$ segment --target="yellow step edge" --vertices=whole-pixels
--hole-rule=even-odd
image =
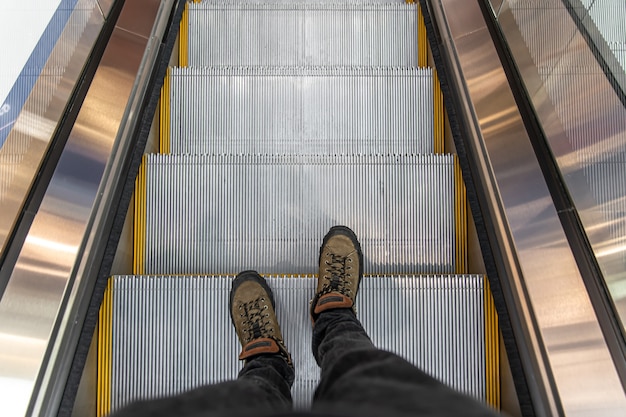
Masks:
[[[484,278],[484,300],[485,322],[485,347],[486,381],[486,402],[497,410],[501,409],[500,366],[499,324],[494,302],[489,283],[486,275]]]
[[[440,83],[436,69],[433,67],[433,87],[434,123],[434,153],[441,154],[445,153],[444,146],[444,133],[445,120],[443,96]],[[418,38],[418,67],[428,67],[428,52],[429,48],[425,23],[421,5],[418,4],[418,17],[417,26]],[[412,1],[407,1],[407,3],[415,3]]]
[[[160,100],[160,115],[159,126],[160,130],[159,141],[159,152],[163,154],[168,154],[170,150],[170,134],[169,136],[170,128],[170,86],[171,68],[168,68],[165,76],[163,85],[161,89]]]
[[[179,66],[184,67],[188,66],[188,16],[189,2],[186,2],[184,8],[180,24],[179,39]]]
[[[146,217],[145,213],[146,177],[146,157],[144,154],[137,177],[135,187],[134,234],[133,238],[134,242],[133,265],[133,274],[140,275],[144,273],[144,260],[143,258],[145,242],[145,221]]]
[[[138,256],[139,250],[138,246],[140,223],[139,214],[139,210],[140,203],[139,203],[141,191],[139,185],[142,176],[142,172],[144,164],[145,156],[144,156],[140,165],[138,173],[135,181],[134,194],[134,199],[133,206],[134,204],[133,221],[133,274],[137,274]]]
[[[417,29],[418,43],[418,67],[428,67],[428,46],[427,33],[425,24],[424,17],[421,6],[418,4],[418,25]],[[407,3],[414,3],[414,1],[407,1]]]
[[[458,156],[454,154],[455,199],[455,273],[460,274],[468,273],[467,240],[468,238],[467,223],[466,191],[459,162]]]
[[[107,286],[99,313],[98,336],[98,348],[97,352],[98,360],[97,397],[96,413],[97,417],[104,417],[110,413],[111,403],[111,361],[112,339],[111,335],[112,317],[112,305],[113,301],[112,294],[112,284],[113,280],[109,278]]]
[[[165,108],[166,94],[165,94],[167,78],[167,72],[170,72],[168,67],[164,81],[162,88],[161,86],[159,105],[159,152],[162,153],[162,145],[163,139],[165,132]]]

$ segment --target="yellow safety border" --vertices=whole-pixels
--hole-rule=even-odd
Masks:
[[[418,25],[417,29],[418,41],[418,67],[428,67],[428,46],[427,33],[425,24],[424,17],[422,10],[421,5],[418,4]],[[407,3],[415,3],[412,1],[407,1]]]
[[[484,300],[485,322],[485,347],[486,381],[486,402],[499,411],[501,406],[500,366],[499,324],[494,302],[489,282],[486,276],[484,278]]]
[[[433,80],[434,130],[434,153],[439,154],[444,154],[445,118],[443,96],[437,71],[433,67]],[[426,28],[421,5],[418,4],[418,26],[417,30],[418,34],[418,67],[429,67],[428,54],[429,48]],[[407,3],[415,3],[412,1],[407,1]]]
[[[170,134],[169,136],[170,128],[170,88],[171,68],[168,68],[166,74],[160,96],[160,118],[159,122],[160,132],[159,151],[163,154],[168,154],[170,151]]]
[[[188,66],[188,25],[188,18],[189,2],[186,2],[184,8],[180,24],[179,39],[179,66],[184,67]]]
[[[459,162],[457,155],[454,155],[455,199],[455,273],[460,274],[468,273],[467,239],[468,241],[467,220],[466,191]]]
[[[146,193],[146,157],[144,154],[137,177],[135,186],[134,217],[134,237],[133,272],[136,275],[142,275],[144,272],[144,255],[145,233],[146,227],[145,223],[146,217],[146,203],[145,199]]]
[[[181,19],[180,25],[179,38],[179,66],[184,67],[188,66],[188,51],[189,29],[189,5],[192,1],[187,1],[185,4]],[[194,3],[201,3],[202,0],[193,0],[193,4]]]
[[[96,413],[97,417],[102,417],[109,414],[111,406],[111,371],[112,365],[111,361],[112,343],[112,312],[113,304],[112,291],[113,279],[109,278],[103,301],[99,313],[98,338],[98,352],[97,350],[98,364],[97,393],[97,408]]]

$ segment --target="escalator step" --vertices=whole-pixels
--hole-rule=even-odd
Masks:
[[[190,3],[188,11],[188,66],[233,65],[350,65],[411,66],[417,64],[417,11],[415,5],[396,2],[389,3],[363,2],[352,3],[336,2],[270,2],[262,3],[240,2],[214,2]]]
[[[207,68],[171,68],[164,93],[166,111],[162,116],[165,131],[162,138],[167,144],[162,148],[172,153],[242,154],[247,153],[293,154],[430,153],[434,152],[433,133],[433,89],[432,70],[415,68],[329,67],[309,68],[265,67]]]
[[[454,159],[452,155],[367,156],[276,156],[258,155],[230,156],[153,154],[146,156],[138,181],[136,220],[138,226],[135,272],[139,274],[202,274],[212,272],[235,273],[243,268],[258,268],[267,273],[315,273],[317,253],[321,239],[331,226],[342,223],[350,227],[359,235],[366,256],[364,269],[368,273],[453,273],[455,262],[455,190]]]
[[[229,317],[227,301],[233,276],[118,276],[112,278],[105,298],[100,335],[102,389],[110,390],[110,407],[114,410],[134,399],[169,395],[201,385],[235,378],[242,365],[237,359],[240,347]],[[485,355],[486,347],[485,335],[484,284],[482,276],[467,275],[410,276],[365,276],[357,300],[358,316],[376,346],[398,354],[435,377],[480,400],[485,401],[486,386],[494,383],[486,373]],[[311,323],[308,314],[308,304],[313,294],[316,281],[315,277],[274,276],[266,278],[275,295],[277,314],[286,343],[293,356],[297,376],[292,391],[296,406],[307,407],[319,378],[319,370],[311,353]]]
[[[289,5],[300,4],[318,5],[322,4],[331,5],[356,6],[366,6],[374,4],[378,5],[389,4],[408,4],[412,1],[402,0],[194,0],[194,3],[211,4],[229,4],[233,5],[242,4],[251,4],[264,5],[268,4],[279,5]]]

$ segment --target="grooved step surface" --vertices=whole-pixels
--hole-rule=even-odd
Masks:
[[[432,153],[434,149],[433,134],[433,83],[431,70],[414,68],[324,67],[315,68],[259,67],[232,68],[213,67],[209,68],[170,68],[168,103],[168,123],[169,152],[176,153],[241,154],[246,153],[292,154]]]
[[[112,321],[104,324],[111,329],[111,409],[115,410],[134,399],[174,394],[200,385],[235,378],[242,365],[237,359],[241,348],[230,320],[227,301],[233,276],[121,276],[112,278]],[[470,395],[485,401],[485,351],[483,293],[483,277],[473,275],[445,276],[371,276],[363,279],[357,300],[358,316],[376,346],[393,351],[437,378]],[[266,277],[275,295],[277,314],[287,346],[292,354],[296,371],[296,378],[292,391],[296,407],[308,407],[319,378],[319,371],[311,352],[311,325],[308,313],[308,304],[315,290],[316,279],[303,277],[274,277]]]
[[[224,65],[368,65],[395,66],[412,66],[417,64],[417,6],[396,2],[392,3],[360,2],[355,3],[327,2],[317,3],[284,1],[263,3],[239,2],[207,2],[189,4],[188,61],[189,66]]]
[[[365,255],[365,272],[370,273],[454,273],[455,257],[454,164],[452,155],[368,156],[249,156],[165,155],[148,155],[139,181],[145,183],[144,212],[138,211],[138,222],[146,222],[136,272],[149,274],[235,273],[242,269],[256,268],[267,273],[316,273],[317,255],[322,238],[332,225],[343,224],[353,229],[360,239]]]

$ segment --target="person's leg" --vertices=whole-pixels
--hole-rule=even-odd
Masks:
[[[321,380],[314,396],[313,410],[351,415],[372,416],[377,415],[448,416],[452,415],[479,416],[496,415],[493,411],[469,397],[455,391],[436,380],[393,353],[377,349],[371,341],[355,315],[354,303],[362,273],[362,254],[356,236],[346,228],[333,228],[325,238],[320,253],[320,270],[316,295],[312,302],[311,315],[314,322],[313,333],[313,353],[321,370]]]
[[[291,389],[294,379],[294,370],[291,358],[284,344],[281,332],[275,315],[273,294],[264,279],[253,271],[244,271],[233,282],[229,305],[233,324],[242,345],[242,351],[238,358],[247,361],[236,380],[201,387],[172,397],[136,402],[115,413],[114,417],[147,416],[225,416],[255,414],[266,412],[290,410],[292,405]]]
[[[192,417],[199,416],[209,416],[213,417],[252,414],[260,411],[287,410],[291,409],[291,398],[290,387],[293,381],[294,373],[293,369],[281,355],[262,355],[249,360],[239,374],[238,379],[211,385],[202,386],[175,396],[135,402],[113,414],[113,417],[170,416]]]
[[[490,416],[496,413],[473,399],[453,390],[393,353],[378,349],[374,346],[351,310],[347,309],[336,309],[321,313],[315,323],[313,334],[313,348],[316,359],[321,368],[321,379],[314,397],[313,409],[317,411],[332,411],[347,415],[372,416],[376,415],[395,416],[409,415],[418,416]]]

